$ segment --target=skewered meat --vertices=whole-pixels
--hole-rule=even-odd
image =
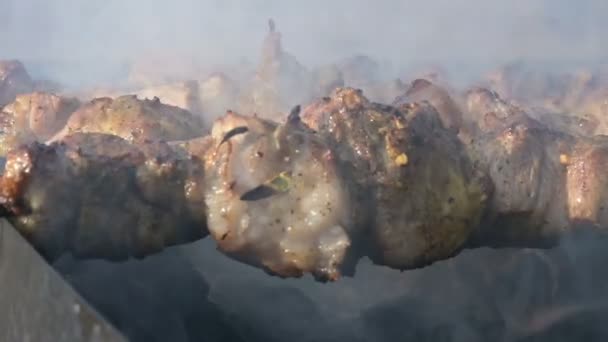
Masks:
[[[121,260],[131,256],[138,257],[159,251],[166,246],[195,240],[206,235],[204,206],[201,188],[203,175],[202,162],[194,158],[180,158],[164,143],[143,143],[136,146],[116,136],[93,133],[76,133],[48,146],[37,143],[12,151],[7,157],[6,166],[0,184],[0,198],[4,207],[9,209],[14,216],[9,218],[16,228],[23,234],[47,257],[52,258],[69,251],[78,257],[106,258],[112,260]]]
[[[416,267],[451,256],[462,247],[479,218],[483,209],[486,195],[483,182],[468,163],[464,152],[455,135],[442,128],[437,112],[430,106],[410,104],[397,108],[371,103],[357,90],[350,88],[336,90],[334,95],[308,107],[303,114],[303,121],[329,140],[345,170],[352,173],[361,194],[361,200],[371,216],[373,258],[379,263],[402,269]],[[367,222],[363,217],[359,222]]]
[[[32,91],[34,86],[33,82],[22,63],[15,60],[5,60],[0,62],[0,108],[13,101],[17,95],[24,93],[28,93]]]
[[[415,79],[412,83],[409,89],[403,95],[396,98],[393,103],[394,106],[398,106],[409,103],[428,101],[437,111],[442,123],[445,128],[458,132],[462,125],[462,114],[457,104],[451,98],[447,91],[440,87],[435,85],[429,81],[424,79]]]
[[[523,64],[513,64],[497,71],[490,75],[487,83],[503,97],[523,108],[532,116],[552,129],[567,132],[571,134],[589,136],[606,133],[604,119],[606,98],[605,94],[606,79],[597,73],[593,73],[586,70],[580,70],[558,73],[547,71],[531,70]]]
[[[136,141],[151,140],[162,140],[166,141],[187,139],[204,135],[205,130],[201,119],[182,109],[162,104],[158,98],[141,100],[134,95],[126,95],[115,99],[107,98],[98,98],[85,105],[71,115],[64,129],[51,140],[56,141],[75,132],[90,133],[104,133],[116,135],[128,140]]]
[[[284,276],[299,276],[308,271],[320,279],[336,279],[339,274],[339,268],[349,247],[353,225],[350,221],[350,199],[338,172],[333,153],[325,143],[300,124],[295,112],[286,125],[279,125],[259,119],[230,113],[214,125],[212,133],[214,144],[207,158],[206,177],[206,202],[208,209],[208,222],[210,233],[218,242],[220,249],[236,258]]]
[[[70,114],[78,108],[79,104],[79,100],[68,98],[64,98],[53,94],[36,92],[35,93],[25,94],[17,96],[16,100],[3,108],[0,113],[2,124],[2,134],[0,137],[0,155],[4,155],[10,150],[22,144],[37,141],[45,141],[49,139],[63,127],[67,121]]]
[[[482,134],[468,147],[472,157],[486,172],[494,184],[494,191],[485,220],[474,239],[484,245],[500,245],[548,246],[552,244],[566,231],[579,227],[605,227],[608,222],[604,210],[606,184],[601,172],[608,158],[608,142],[605,137],[585,138],[549,129],[518,108],[503,101],[494,93],[480,89],[469,93],[468,106],[481,113],[493,107],[498,110],[488,112],[480,123]]]
[[[381,264],[400,269],[419,267],[452,256],[466,246],[546,246],[574,227],[603,227],[608,223],[603,207],[607,184],[600,174],[608,159],[606,138],[583,138],[549,130],[520,109],[500,99],[496,94],[479,88],[469,93],[469,111],[483,113],[479,133],[468,146],[461,143],[454,132],[443,127],[436,109],[427,104],[405,104],[395,108],[368,101],[358,89],[339,88],[330,96],[307,107],[300,118],[297,106],[283,124],[231,113],[216,121],[210,136],[164,144],[139,141],[133,145],[117,137],[92,133],[71,135],[49,146],[36,144],[10,152],[0,184],[4,209],[21,232],[49,256],[69,250],[81,257],[93,256],[116,258],[152,253],[171,243],[184,243],[204,236],[208,229],[222,251],[232,257],[282,276],[299,276],[308,271],[320,280],[333,280],[348,269],[350,261],[366,255]]]

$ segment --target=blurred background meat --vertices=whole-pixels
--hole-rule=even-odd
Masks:
[[[59,140],[68,135],[76,132],[87,133],[109,133],[130,140],[142,141],[147,140],[159,140],[168,141],[192,138],[204,135],[205,129],[200,118],[183,109],[161,103],[159,98],[141,100],[135,95],[125,95],[115,99],[109,98],[97,98],[84,105],[71,115],[63,129],[54,136],[52,140]]]
[[[49,139],[60,130],[63,128],[71,114],[78,108],[80,104],[78,100],[73,98],[66,98],[51,93],[35,92],[26,94],[18,95],[12,103],[6,105],[1,111],[3,133],[0,137],[0,150],[2,155],[22,144],[26,144],[35,141],[43,142]]]

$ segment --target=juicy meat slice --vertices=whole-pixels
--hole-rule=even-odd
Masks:
[[[564,164],[568,158],[573,140],[569,135],[551,131],[529,118],[513,118],[513,121],[503,122],[495,126],[492,131],[479,137],[469,146],[470,154],[487,173],[493,184],[493,194],[479,234],[484,245],[515,246],[546,246],[556,241],[562,231],[567,230],[569,226],[567,211],[567,195],[565,185],[567,168]]]
[[[206,236],[204,200],[202,190],[204,174],[202,161],[194,157],[180,158],[164,143],[147,143],[136,146],[116,136],[92,133],[78,133],[66,137],[60,142],[47,145],[36,143],[11,151],[7,157],[6,166],[0,181],[0,199],[13,225],[47,257],[54,258],[68,251],[81,258],[105,258],[111,260],[122,260],[131,256],[140,257],[157,252],[169,245],[189,242]]]
[[[464,106],[467,132],[467,136],[461,135],[461,139],[468,145],[477,138],[491,132],[496,132],[518,122],[537,127],[543,126],[541,123],[531,117],[521,108],[510,102],[503,100],[497,93],[487,89],[477,87],[467,91],[465,95]]]
[[[608,226],[608,209],[605,204],[608,203],[608,180],[604,172],[608,164],[608,137],[604,136],[600,136],[592,139],[582,139],[575,144],[567,161],[566,191],[567,193],[568,213],[570,221],[574,223],[585,224],[604,228]]]
[[[3,108],[0,113],[2,121],[2,134],[0,137],[0,155],[4,155],[13,148],[17,147],[21,144],[28,143],[35,141],[46,141],[56,133],[64,126],[72,112],[76,110],[80,104],[78,100],[70,98],[65,98],[54,94],[38,92],[28,94],[18,95],[14,101]]]
[[[51,140],[56,141],[74,132],[91,133],[104,133],[116,135],[131,141],[162,140],[167,141],[188,139],[204,135],[204,126],[200,118],[183,109],[163,104],[158,98],[140,100],[134,95],[126,95],[115,99],[107,98],[98,98],[83,106],[71,115],[64,129]]]
[[[376,262],[396,268],[404,269],[422,266],[434,261],[449,257],[462,248],[479,219],[485,204],[486,192],[483,179],[479,177],[469,163],[464,149],[454,133],[442,127],[438,114],[432,106],[417,104],[405,104],[397,108],[371,103],[357,90],[350,88],[336,90],[332,96],[308,107],[303,114],[303,121],[327,139],[334,150],[345,174],[350,174],[358,190],[359,196],[355,196],[362,205],[362,212],[369,216],[369,224],[373,241],[368,242],[372,256]],[[358,222],[368,223],[364,216]]]
[[[17,95],[24,93],[28,93],[32,91],[34,87],[34,83],[21,62],[16,60],[0,60],[0,108],[13,101]]]
[[[456,103],[451,97],[447,91],[441,87],[436,85],[429,81],[424,79],[415,79],[412,83],[408,90],[402,95],[398,97],[393,101],[393,105],[397,106],[408,103],[420,102],[427,101],[436,109],[439,114],[441,122],[445,128],[458,132],[462,125],[463,117],[461,111]]]
[[[300,124],[296,112],[284,126],[252,117],[241,116],[231,112],[217,121],[212,130],[213,143],[206,161],[206,198],[209,230],[223,252],[241,261],[264,268],[268,272],[282,276],[300,276],[305,273],[311,273],[319,280],[333,280],[340,276],[341,265],[351,244],[351,235],[355,234],[350,216],[352,212],[349,195],[339,174],[332,150],[313,133]]]

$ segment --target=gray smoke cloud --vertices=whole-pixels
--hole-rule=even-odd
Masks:
[[[533,0],[493,1],[469,0],[440,0],[430,1],[390,0],[379,2],[364,0],[345,0],[300,2],[272,0],[256,1],[234,0],[157,0],[103,1],[53,0],[3,0],[0,4],[0,57],[40,62],[41,60],[77,64],[91,63],[96,68],[89,68],[90,79],[124,63],[154,55],[163,55],[177,63],[196,63],[203,64],[238,61],[243,58],[256,60],[266,28],[267,17],[274,17],[283,34],[285,47],[307,65],[323,63],[359,53],[387,61],[398,67],[421,61],[435,61],[448,64],[466,63],[489,64],[502,63],[522,58],[555,61],[570,60],[599,60],[608,56],[603,40],[608,31],[608,25],[602,17],[608,10],[608,2],[601,0],[566,1]],[[66,72],[63,78],[77,77]]]

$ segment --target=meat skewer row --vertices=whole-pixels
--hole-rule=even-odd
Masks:
[[[156,253],[166,246],[187,243],[211,234],[224,254],[283,277],[297,277],[309,272],[319,280],[335,280],[342,274],[350,275],[358,258],[368,256],[377,263],[400,269],[417,268],[449,257],[470,246],[549,246],[566,231],[581,226],[597,229],[606,225],[603,207],[606,183],[598,176],[608,152],[602,139],[585,139],[551,131],[509,106],[500,119],[490,112],[482,118],[488,123],[472,140],[462,144],[452,127],[445,128],[438,113],[428,104],[405,104],[395,107],[371,103],[356,89],[344,88],[302,110],[296,107],[283,125],[230,112],[215,122],[210,136],[172,143],[141,141],[133,144],[115,136],[96,133],[78,133],[47,145],[33,144],[9,152],[0,184],[0,199],[7,217],[22,234],[50,259],[68,251],[79,257],[119,260]],[[469,94],[470,104],[479,111],[499,100],[479,90]]]

